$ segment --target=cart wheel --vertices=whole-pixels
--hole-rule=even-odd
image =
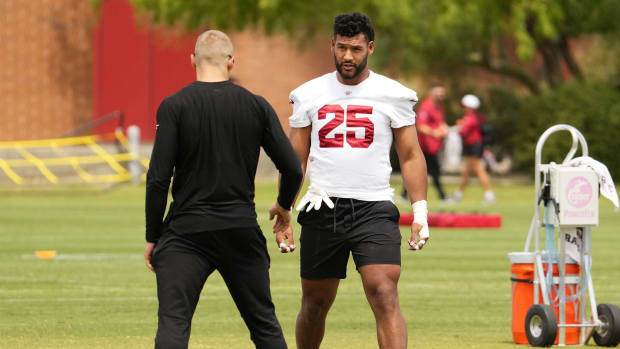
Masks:
[[[558,327],[555,313],[551,307],[551,306],[544,304],[535,304],[530,307],[527,313],[525,321],[525,327],[526,335],[530,344],[537,347],[547,347],[552,345],[556,339]]]
[[[599,319],[602,323],[601,327],[597,328],[593,335],[596,344],[600,346],[615,347],[620,343],[620,309],[614,304],[598,304],[597,310]]]

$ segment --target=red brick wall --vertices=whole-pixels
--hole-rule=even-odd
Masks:
[[[96,22],[96,13],[89,1],[79,0],[0,0],[0,140],[13,140],[58,137],[92,118],[92,29]]]
[[[154,125],[155,111],[161,99],[195,78],[188,59],[196,34],[162,33],[161,27],[155,28],[144,20],[145,15],[131,13],[120,19],[115,17],[114,12],[106,14],[106,6],[112,5],[114,11],[128,6],[128,0],[105,0],[103,7],[99,10],[93,8],[89,0],[0,0],[0,141],[48,138],[59,137],[81,125],[115,110],[124,111],[127,124]],[[301,49],[299,43],[284,36],[268,37],[258,31],[248,31],[230,34],[235,47],[236,64],[232,75],[240,84],[271,102],[286,128],[291,109],[288,103],[288,93],[298,85],[320,74],[333,70],[333,65],[329,50],[329,37],[321,38]],[[115,90],[103,98],[98,93],[105,79],[113,79],[116,73],[118,80],[112,84]],[[141,72],[134,81],[123,77],[124,72]],[[98,41],[109,43],[103,49],[116,51],[101,53]],[[144,129],[143,135],[149,140],[152,130]],[[177,71],[181,73],[165,75],[166,70]],[[128,46],[136,52],[127,52]],[[108,65],[101,60],[106,57]]]

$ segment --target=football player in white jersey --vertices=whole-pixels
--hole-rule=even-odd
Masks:
[[[370,71],[367,66],[367,59],[374,51],[374,32],[369,18],[364,13],[341,14],[335,18],[333,39],[331,45],[337,70],[307,82],[290,93],[293,114],[289,119],[291,130],[290,139],[310,180],[310,188],[297,207],[300,212],[298,220],[302,227],[301,250],[302,303],[296,326],[296,340],[298,349],[319,348],[324,334],[326,316],[335,298],[340,279],[345,278],[347,262],[351,253],[362,280],[365,293],[376,319],[379,348],[405,348],[407,344],[407,329],[399,306],[397,284],[400,274],[400,255],[401,237],[398,225],[399,213],[393,202],[393,191],[389,183],[391,171],[389,151],[394,140],[399,157],[404,182],[413,204],[414,216],[409,243],[411,250],[421,250],[428,238],[428,227],[426,220],[427,175],[425,161],[417,140],[413,107],[417,100],[416,93],[395,81]]]

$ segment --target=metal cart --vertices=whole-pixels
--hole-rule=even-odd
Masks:
[[[535,152],[535,197],[534,214],[529,230],[523,253],[531,255],[534,267],[533,280],[528,281],[533,285],[533,302],[529,308],[525,317],[525,330],[528,342],[534,346],[549,346],[555,343],[561,347],[568,344],[585,345],[592,336],[598,346],[617,346],[620,341],[620,309],[615,304],[601,304],[597,306],[591,273],[591,227],[598,225],[598,198],[599,194],[598,177],[593,170],[586,166],[573,167],[569,165],[580,145],[583,156],[588,156],[588,147],[584,136],[573,126],[561,124],[547,129],[538,140]],[[559,131],[568,131],[572,138],[572,146],[561,164],[552,163],[542,165],[541,160],[543,147],[549,136]],[[567,246],[571,243],[575,243],[577,254],[567,255]],[[567,274],[567,260],[575,266],[572,273]],[[541,230],[544,231],[545,249],[541,248]],[[573,343],[567,343],[567,331],[571,332]],[[533,252],[529,251],[533,240]],[[570,318],[566,319],[568,309]],[[589,309],[585,306],[589,300]],[[590,316],[585,315],[589,310]]]

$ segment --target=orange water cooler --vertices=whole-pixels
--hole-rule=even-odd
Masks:
[[[531,252],[514,252],[508,254],[511,264],[512,298],[512,332],[514,342],[518,344],[529,344],[526,334],[525,327],[525,321],[527,312],[534,303],[534,266],[535,254]],[[570,299],[578,293],[578,279],[580,271],[579,265],[572,263],[566,263],[566,270],[567,282],[565,288],[566,296]],[[566,324],[579,324],[579,299],[566,301]],[[566,329],[566,339],[565,344],[570,345],[579,344],[579,329],[576,327],[570,327]],[[559,276],[557,264],[553,264],[553,275],[556,279]],[[556,305],[552,307],[558,319],[559,317],[559,307]],[[552,289],[551,293],[552,298],[556,298],[558,294]],[[542,294],[539,293],[539,303],[543,303]],[[545,274],[548,269],[548,264],[543,264]],[[554,344],[558,344],[559,336],[556,336]],[[557,288],[557,284],[553,285]]]

